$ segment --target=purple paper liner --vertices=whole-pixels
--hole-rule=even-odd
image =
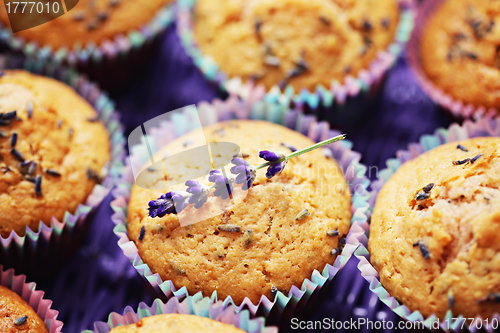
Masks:
[[[177,33],[184,48],[192,60],[208,81],[215,83],[218,87],[232,95],[252,101],[259,100],[264,100],[269,103],[274,103],[286,109],[293,106],[299,110],[309,109],[316,110],[321,107],[328,109],[344,105],[347,101],[363,97],[369,97],[375,94],[381,86],[388,71],[394,64],[409,38],[414,24],[414,7],[413,0],[400,0],[400,18],[393,42],[383,51],[379,52],[368,68],[360,71],[357,77],[346,75],[343,83],[333,80],[329,88],[319,84],[313,92],[305,88],[295,92],[293,87],[289,85],[282,90],[277,84],[267,92],[263,85],[256,85],[250,80],[244,83],[241,77],[230,78],[220,70],[212,58],[203,54],[196,44],[193,32],[193,11],[196,0],[178,0],[177,21]]]
[[[263,295],[258,304],[253,304],[247,297],[238,308],[238,312],[246,307],[250,310],[253,315],[257,314],[278,321],[284,312],[291,313],[296,308],[300,308],[311,298],[312,294],[334,278],[337,273],[345,264],[359,245],[358,237],[363,237],[366,230],[361,227],[366,224],[368,203],[368,194],[366,190],[370,181],[365,177],[366,167],[359,163],[361,155],[351,150],[352,143],[345,140],[329,145],[329,149],[343,171],[352,191],[351,208],[352,217],[351,227],[346,239],[346,244],[343,250],[332,265],[327,264],[321,273],[315,270],[310,279],[305,279],[300,289],[293,285],[287,296],[278,291],[273,302]],[[297,111],[290,111],[283,114],[278,110],[274,110],[263,107],[264,102],[250,104],[233,96],[224,101],[215,100],[211,103],[203,102],[197,105],[202,127],[222,121],[233,119],[263,119],[284,125],[306,135],[313,140],[317,142],[341,134],[329,128],[329,124],[323,121],[318,122],[315,116],[305,116]],[[112,218],[116,225],[114,232],[119,238],[118,244],[137,270],[153,287],[158,293],[168,299],[174,296],[180,298],[188,296],[186,288],[177,289],[171,281],[163,281],[158,274],[153,274],[150,269],[140,258],[135,243],[128,238],[126,226],[127,207],[131,186],[135,182],[129,162],[140,157],[133,154],[125,167],[122,177],[122,181],[113,192],[116,199],[110,204],[115,212]],[[178,137],[173,130],[174,122],[165,122],[151,132],[151,137],[149,141],[160,147]],[[185,113],[185,119],[177,117],[175,122],[186,124],[190,114]],[[224,305],[234,304],[230,296],[224,300]],[[177,130],[187,126],[175,126]],[[130,149],[135,152],[142,149]],[[217,297],[215,291],[212,297]]]
[[[92,42],[82,45],[77,42],[73,45],[69,45],[53,50],[50,46],[40,45],[35,41],[27,41],[20,37],[13,34],[11,28],[0,23],[0,42],[8,46],[12,51],[21,53],[33,61],[47,65],[51,63],[56,66],[64,65],[89,74],[110,89],[115,89],[115,85],[121,88],[124,80],[130,80],[129,72],[136,72],[139,64],[147,61],[146,55],[166,29],[174,21],[176,6],[171,4],[162,8],[149,22],[138,29],[132,30],[124,34],[119,34],[112,39],[104,40],[98,45]],[[113,75],[116,79],[107,77]],[[70,11],[64,15],[71,15]],[[127,72],[122,69],[128,68]]]
[[[462,126],[454,123],[448,129],[440,128],[436,129],[433,135],[423,135],[418,143],[412,143],[408,145],[408,150],[400,150],[395,153],[397,157],[386,161],[387,168],[381,171],[377,180],[372,182],[370,196],[368,201],[370,205],[369,214],[373,211],[378,194],[387,181],[401,165],[434,148],[446,143],[470,138],[486,136],[500,137],[500,117],[492,119],[482,118],[476,121],[466,120]],[[369,282],[369,289],[385,304],[393,311],[404,319],[413,322],[422,322],[426,328],[435,330],[440,328],[447,332],[459,332],[463,330],[474,332],[484,329],[491,333],[499,327],[490,321],[496,319],[496,324],[500,323],[500,315],[496,313],[486,326],[482,316],[475,317],[472,325],[466,324],[462,329],[462,323],[466,318],[462,316],[454,317],[450,309],[444,319],[440,321],[434,314],[425,319],[419,311],[411,312],[408,307],[400,303],[386,291],[380,282],[378,273],[370,263],[370,257],[367,249],[369,233],[369,226],[365,225],[366,233],[360,240],[361,244],[355,252],[355,256],[359,259],[358,269],[365,280]]]
[[[63,325],[61,321],[57,320],[58,311],[51,309],[52,301],[43,298],[44,292],[36,289],[36,283],[26,283],[26,276],[22,275],[15,275],[13,269],[5,270],[4,272],[2,264],[0,266],[0,285],[5,286],[20,296],[23,300],[29,304],[45,324],[49,333],[60,333]]]
[[[154,300],[151,306],[141,302],[136,312],[129,306],[125,308],[123,315],[116,313],[111,313],[107,322],[95,322],[93,331],[87,330],[81,333],[107,333],[115,327],[125,325],[133,324],[143,318],[161,314],[178,314],[193,315],[212,319],[227,324],[232,325],[249,333],[276,333],[279,331],[274,327],[265,327],[265,322],[264,318],[258,318],[250,319],[250,315],[248,310],[238,311],[233,307],[225,307],[221,301],[216,302],[213,298],[203,297],[200,292],[196,294],[185,298],[182,302],[178,298],[173,298],[164,303],[159,299]]]
[[[11,266],[31,274],[36,274],[36,270],[45,265],[63,257],[73,250],[72,246],[82,237],[82,233],[85,223],[96,208],[118,181],[123,165],[123,160],[125,156],[125,141],[121,124],[113,102],[92,83],[74,71],[63,67],[40,66],[37,62],[33,63],[18,56],[6,55],[0,55],[0,69],[25,69],[32,73],[51,77],[69,85],[82,97],[91,104],[99,115],[100,119],[105,125],[110,137],[110,151],[111,159],[101,172],[105,176],[101,184],[96,185],[84,203],[79,204],[75,212],[66,212],[61,222],[53,216],[48,226],[40,221],[38,231],[33,231],[27,226],[25,236],[20,236],[13,230],[7,238],[0,237],[0,256],[4,265]]]
[[[422,89],[434,102],[450,112],[456,117],[471,118],[476,119],[483,117],[491,118],[498,115],[498,110],[492,107],[488,108],[484,106],[475,106],[469,103],[468,104],[446,93],[438,87],[430,80],[422,67],[420,52],[421,37],[424,30],[428,17],[434,13],[436,9],[444,0],[437,0],[433,1],[425,1],[419,8],[416,20],[416,27],[413,31],[407,46],[408,62],[413,73]]]

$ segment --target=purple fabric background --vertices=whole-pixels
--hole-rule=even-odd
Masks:
[[[119,249],[116,236],[112,232],[113,225],[110,219],[112,212],[109,206],[112,197],[108,196],[100,207],[84,245],[69,264],[44,279],[37,280],[38,288],[46,292],[46,298],[53,299],[53,308],[60,311],[59,319],[66,323],[62,331],[71,333],[93,328],[93,321],[106,320],[109,313],[113,311],[122,313],[126,305],[136,308],[139,302],[151,303],[154,298],[138,274]],[[365,110],[356,127],[347,133],[348,139],[354,142],[354,149],[363,155],[362,162],[369,167],[371,179],[376,178],[376,168],[385,168],[384,161],[394,156],[397,150],[405,148],[408,143],[418,140],[422,134],[431,133],[439,126],[447,126],[453,121],[448,114],[438,108],[423,94],[414,81],[402,56],[388,76],[385,86],[380,93],[382,97],[379,103]],[[127,133],[144,122],[159,114],[204,100],[210,100],[217,96],[217,89],[206,81],[183,51],[175,34],[174,28],[170,27],[163,37],[161,46],[156,53],[151,55],[141,74],[122,91],[111,93],[111,97],[117,102]],[[377,296],[369,291],[367,282],[361,277],[357,268],[357,259],[353,257],[328,290],[323,300],[310,307],[303,320],[321,320],[326,317],[341,320],[365,317],[374,320],[391,320],[396,324],[402,320],[378,300]]]

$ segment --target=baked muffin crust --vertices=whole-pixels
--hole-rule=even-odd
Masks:
[[[500,311],[499,297],[500,285],[500,138],[471,138],[465,141],[448,143],[423,154],[401,166],[380,191],[371,220],[370,236],[368,245],[372,264],[379,273],[381,283],[391,295],[399,300],[413,311],[418,310],[426,317],[434,314],[442,319],[450,308],[455,318],[459,315],[470,318],[480,315],[485,319]]]
[[[378,53],[386,48],[392,42],[399,16],[397,3],[393,0],[280,0],[270,1],[254,0],[250,1],[236,0],[197,0],[195,6],[194,31],[196,40],[203,53],[213,58],[223,72],[230,77],[255,78],[257,83],[262,83],[268,90],[275,85],[291,84],[296,91],[305,88],[313,91],[319,83],[328,88],[335,79],[342,83],[347,73],[356,76],[361,69],[367,69]]]

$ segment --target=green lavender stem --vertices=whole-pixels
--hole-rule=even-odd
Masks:
[[[316,149],[335,142],[343,140],[347,136],[344,134],[342,134],[337,136],[323,141],[313,145],[300,150],[294,152],[279,159],[275,161],[270,161],[257,166],[254,168],[257,170],[276,164],[289,159],[309,152]],[[215,188],[215,184],[211,184],[208,188],[210,191]]]
[[[298,150],[275,161],[270,161],[262,164],[258,166],[256,166],[256,170],[258,170],[284,161],[311,151],[326,145],[345,139],[346,135],[342,134],[337,136],[318,143],[300,150]]]

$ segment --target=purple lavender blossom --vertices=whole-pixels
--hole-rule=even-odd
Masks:
[[[152,200],[148,203],[149,207],[149,216],[154,218],[155,217],[162,217],[168,214],[178,214],[186,207],[188,203],[187,199],[189,195],[187,192],[181,191],[173,191],[162,195],[156,200]]]
[[[190,199],[189,197],[188,201],[190,204],[194,204],[196,209],[197,209],[201,208],[203,204],[207,201],[210,191],[209,187],[205,185],[198,182],[199,181],[188,180],[185,184],[187,187],[186,191],[191,194]]]
[[[259,152],[259,157],[262,158],[267,161],[273,162],[278,160],[281,158],[285,157],[285,154],[281,152],[277,152],[264,150]]]
[[[272,178],[283,171],[287,163],[287,162],[286,158],[284,161],[274,164],[270,165],[267,169],[266,176],[268,179]],[[265,150],[267,151],[260,151],[258,156],[269,162],[274,162],[286,156],[285,154],[281,152],[277,152],[269,151]]]
[[[209,181],[215,183],[215,187],[214,196],[219,196],[224,200],[228,198],[231,194],[233,188],[234,178],[230,177],[226,177],[220,170],[211,170],[209,177]]]
[[[242,187],[243,190],[248,190],[252,185],[256,177],[256,171],[255,167],[244,160],[240,158],[235,158],[231,161],[234,166],[229,170],[232,174],[236,175],[235,180],[235,184],[243,184]]]
[[[282,172],[285,167],[287,163],[287,161],[284,161],[279,163],[271,165],[267,168],[266,175],[267,178],[270,179]]]

